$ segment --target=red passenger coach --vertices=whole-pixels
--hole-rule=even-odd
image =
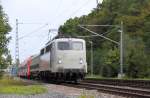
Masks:
[[[31,73],[30,72],[30,67],[32,62],[32,58],[30,56],[29,58],[19,65],[18,72],[18,76],[28,78],[30,78]]]
[[[32,58],[30,56],[29,59],[27,61],[27,76],[30,80],[30,75],[31,75],[30,71],[31,61],[32,63]]]

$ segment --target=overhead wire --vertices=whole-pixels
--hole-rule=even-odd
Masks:
[[[67,17],[69,18],[75,14],[81,9],[83,9],[81,8],[88,4],[90,0],[86,0],[88,1],[86,2],[77,9]],[[65,15],[64,13],[65,12],[67,11],[62,11],[64,12],[60,14],[57,16],[61,16],[61,17]],[[54,22],[58,21],[57,17],[55,17]],[[69,9],[71,8],[67,8],[67,10]],[[73,4],[74,4],[74,3],[73,2]]]
[[[62,0],[59,0],[59,3],[56,9],[56,12],[60,12],[59,11],[61,4]],[[55,16],[57,15],[56,13]]]
[[[20,37],[19,40],[21,40],[29,36],[32,36],[30,35],[38,31],[47,26],[49,25],[47,24],[44,25],[31,32],[26,34],[26,35]],[[69,17],[73,16],[75,14],[81,9],[83,8],[81,7],[83,7],[87,4],[88,4],[90,0],[89,0],[81,6],[79,8],[69,15]],[[61,18],[64,14],[64,12],[68,12],[66,11],[70,10],[70,8],[65,9],[62,13],[56,15],[55,20],[54,18],[54,23],[57,19],[57,17],[61,16]],[[25,24],[44,24],[42,23],[22,23]],[[71,3],[71,8],[73,4],[74,6],[74,2]],[[60,7],[59,5],[57,9],[56,11],[59,12],[57,11]],[[61,3],[59,3],[60,6]],[[41,40],[41,42],[42,42],[42,41]],[[45,41],[44,42],[45,44]]]
[[[36,32],[48,25],[48,24],[43,25],[45,26],[40,27],[37,29],[19,38],[19,40],[23,39],[23,38],[27,37]],[[84,6],[88,4],[90,0],[89,0],[85,3],[72,13],[71,12],[71,16],[70,14],[69,17],[73,16],[75,14]],[[44,24],[42,23],[20,23],[23,24]],[[63,13],[58,14],[56,17],[57,17],[64,13],[64,10]],[[72,1],[71,5],[75,4],[73,3]],[[68,10],[68,9],[69,8],[65,9]],[[60,4],[59,3],[59,5],[60,5]],[[58,7],[59,9],[59,6]],[[66,11],[65,10],[65,12],[66,12]]]
[[[52,23],[56,21],[60,15],[61,16],[65,14],[63,13],[66,12],[72,8],[74,4],[74,2],[73,2],[70,4],[71,8],[67,8],[62,11],[62,12],[58,14],[57,13],[53,19],[52,17]],[[58,12],[57,9],[56,12]]]
[[[88,4],[90,0],[87,0],[86,4],[85,2],[84,5],[81,6],[76,10],[72,13],[71,14],[69,17],[73,16],[73,14],[76,14],[81,8],[82,10],[82,7]]]
[[[19,37],[19,41],[20,40],[26,37],[31,36],[31,34],[32,34],[38,31],[47,26],[48,26],[48,24],[44,24],[44,25],[38,28],[33,31],[28,33],[25,35],[21,37]]]
[[[45,24],[45,25],[27,34],[19,38],[19,40],[20,40],[26,37],[31,36],[31,34],[32,34],[38,31],[48,25],[49,24]],[[68,16],[70,17],[75,14],[84,6],[89,3],[90,0],[89,0],[85,3],[72,13],[70,13],[72,14]],[[21,23],[24,24],[43,24],[41,23]],[[62,15],[60,14],[63,14],[64,12],[63,10],[63,13],[61,13],[56,16],[57,17]],[[75,4],[73,3],[72,1],[71,5]],[[67,9],[68,11],[68,7],[66,10],[65,8],[65,13],[66,11]],[[59,6],[58,7],[59,9]]]

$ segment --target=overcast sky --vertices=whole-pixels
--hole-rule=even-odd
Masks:
[[[20,61],[22,61],[28,57],[35,54],[38,54],[40,50],[45,44],[48,40],[48,33],[49,29],[58,29],[60,25],[61,25],[67,20],[70,18],[77,17],[84,15],[86,15],[91,12],[92,9],[96,7],[96,0],[1,0],[2,5],[6,14],[7,14],[9,18],[9,22],[12,28],[12,32],[11,30],[10,35],[12,38],[11,42],[10,40],[9,48],[11,52],[13,59],[15,59],[15,31],[16,33],[15,26],[15,20],[18,19],[19,21],[19,23],[23,23],[24,24],[19,24],[19,39],[20,37],[19,43],[19,47]],[[99,2],[102,2],[102,0],[99,0]],[[56,31],[51,33],[55,33],[56,35]],[[52,36],[55,34],[51,34]],[[29,24],[32,23],[34,24]]]

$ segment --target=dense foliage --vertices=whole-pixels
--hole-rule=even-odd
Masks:
[[[128,77],[135,78],[141,78],[150,77],[150,60],[149,62],[150,56],[150,28],[149,30],[150,24],[150,0],[103,0],[102,4],[99,4],[98,8],[94,9],[90,14],[79,17],[75,17],[74,19],[70,19],[63,25],[59,28],[60,32],[63,32],[64,35],[73,36],[73,37],[81,35],[90,35],[92,34],[78,27],[79,24],[99,24],[106,25],[104,24],[116,25],[120,25],[120,22],[123,21],[124,35],[124,67],[124,72]],[[92,40],[94,44],[94,73],[97,74],[107,77],[116,77],[119,71],[119,61],[120,57],[119,52],[119,47],[113,43],[110,42],[102,38],[98,37],[92,37],[88,38],[85,38],[87,42],[87,47],[88,51],[87,56],[88,65],[90,66],[90,45],[87,41]],[[119,28],[113,27],[86,27],[98,33],[108,37],[119,42],[120,40],[120,33],[118,32]]]
[[[10,25],[9,27],[7,15],[3,12],[2,6],[0,4],[0,69],[6,68],[8,64],[9,66],[11,62],[11,57],[7,46],[10,39],[11,38],[7,36],[9,31],[11,30]]]

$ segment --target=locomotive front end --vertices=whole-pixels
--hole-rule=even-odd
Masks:
[[[86,73],[87,73],[87,69],[86,54],[86,50],[85,41],[81,39],[69,38],[62,39],[64,38],[58,40],[56,46],[57,50],[56,54],[57,62],[57,71],[63,74],[66,80],[76,80],[74,81],[81,79],[83,79]]]

